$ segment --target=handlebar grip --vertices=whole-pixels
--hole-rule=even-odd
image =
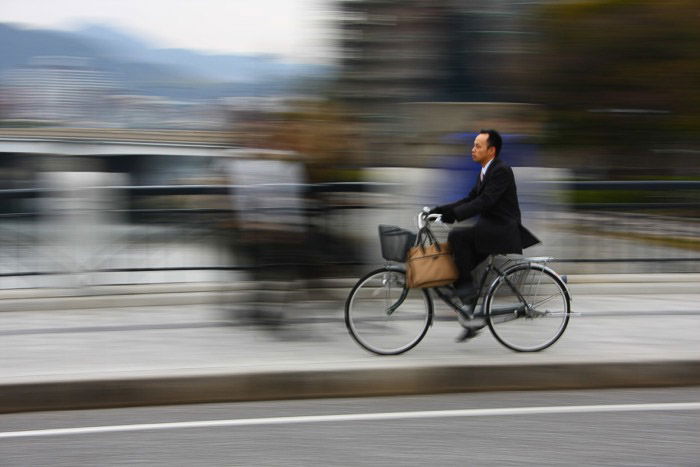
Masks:
[[[442,215],[437,213],[433,214],[429,214],[431,208],[427,207],[424,207],[418,215],[418,227],[422,229],[425,225],[427,223],[439,221],[442,219]]]

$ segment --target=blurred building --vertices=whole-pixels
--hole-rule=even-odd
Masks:
[[[338,4],[339,14],[341,79],[338,88],[338,97],[361,104],[415,101],[513,101],[522,96],[516,85],[518,70],[516,65],[521,63],[523,54],[527,53],[530,33],[527,29],[527,14],[542,1],[527,2],[507,0],[482,1],[478,0],[340,0]]]
[[[77,57],[50,56],[34,58],[29,65],[8,71],[1,79],[3,100],[9,108],[6,112],[8,118],[59,124],[67,122],[85,124],[92,126],[97,122],[101,121],[106,110],[107,97],[115,92],[119,82],[111,74],[92,67],[87,59]]]
[[[53,125],[79,127],[196,129],[223,129],[226,123],[225,103],[205,100],[176,100],[166,97],[125,92],[124,84],[115,74],[95,68],[87,58],[59,56],[34,57],[29,65],[15,68],[0,76],[0,99],[3,119],[17,121],[30,125]]]
[[[338,95],[342,99],[368,105],[396,101],[419,100],[433,100],[444,85],[444,79],[448,66],[445,53],[448,49],[451,35],[448,23],[450,15],[445,8],[437,7],[434,2],[421,0],[395,1],[353,1],[345,0],[340,2],[341,72]]]
[[[334,96],[343,102],[365,127],[366,153],[357,157],[365,163],[416,164],[421,166],[426,144],[435,144],[443,133],[473,129],[470,125],[481,126],[479,110],[470,103],[529,103],[529,97],[521,78],[531,45],[532,34],[527,29],[528,14],[542,2],[463,0],[341,0],[337,3],[339,22],[340,73]],[[514,132],[512,113],[508,108],[501,116],[494,116],[490,106],[488,120],[500,124],[499,129]],[[421,130],[430,126],[429,141],[421,141]],[[442,117],[443,112],[453,122],[464,126],[457,129]],[[515,112],[519,120],[523,118],[522,107]],[[445,128],[437,128],[437,122],[447,123]]]
[[[110,126],[122,128],[212,130],[221,130],[225,128],[227,113],[225,102],[215,101],[199,101],[175,100],[160,96],[133,94],[115,94],[107,97],[105,104],[109,112],[105,112],[102,122],[104,126]]]

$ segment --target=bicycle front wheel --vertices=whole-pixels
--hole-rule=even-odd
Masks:
[[[427,291],[420,289],[406,289],[405,271],[389,268],[381,268],[366,275],[354,286],[345,304],[345,317],[346,325],[351,335],[358,344],[370,352],[381,355],[396,355],[409,350],[419,343],[426,334],[432,318],[432,302]]]
[[[486,321],[495,338],[506,347],[519,352],[531,352],[543,350],[557,341],[566,329],[570,315],[570,299],[564,284],[555,272],[541,264],[523,264],[514,266],[506,271],[503,277],[498,278],[490,290],[486,300]]]

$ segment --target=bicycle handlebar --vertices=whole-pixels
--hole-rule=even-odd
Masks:
[[[423,228],[427,223],[432,223],[441,222],[442,216],[441,214],[429,214],[430,208],[426,206],[421,211],[418,215],[418,225],[419,229]]]

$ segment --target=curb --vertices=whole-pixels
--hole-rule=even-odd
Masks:
[[[362,397],[431,394],[462,392],[626,388],[700,385],[700,359],[642,362],[566,363],[480,366],[476,365],[448,365],[424,367],[289,371],[260,373],[218,374],[110,379],[77,381],[31,382],[0,385],[0,413],[108,408],[140,406],[342,397]]]

